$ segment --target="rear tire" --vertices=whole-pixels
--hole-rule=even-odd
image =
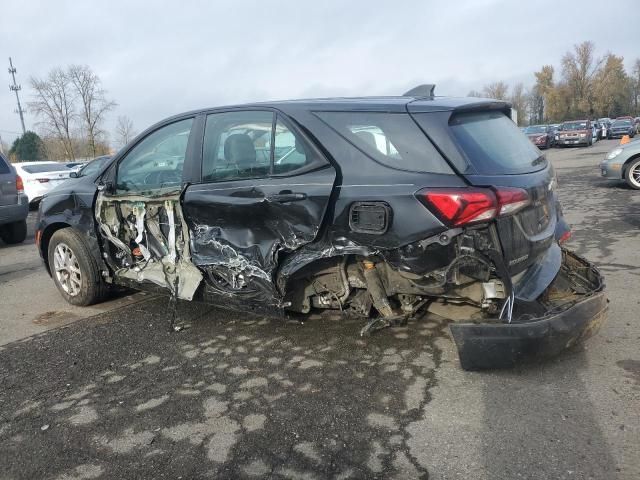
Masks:
[[[21,243],[25,240],[27,233],[27,224],[25,219],[21,221],[15,222],[0,227],[0,237],[5,243],[10,244],[16,244]]]
[[[97,263],[84,240],[79,234],[70,228],[65,228],[55,232],[50,240],[48,250],[48,261],[53,280],[64,299],[72,305],[87,306],[101,301],[107,296],[108,287],[104,281]]]
[[[624,177],[625,181],[632,189],[640,190],[640,157],[631,162],[625,170]]]

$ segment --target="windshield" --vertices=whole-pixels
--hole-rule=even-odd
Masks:
[[[631,125],[631,121],[629,120],[615,120],[613,124],[614,128],[616,126],[629,126]]]
[[[546,133],[546,126],[530,126],[526,128],[525,128],[524,132],[527,134],[539,134]]]
[[[94,174],[101,170],[104,165],[109,161],[111,157],[107,156],[103,157],[99,157],[90,162],[83,167],[79,171],[77,176],[79,177]]]
[[[449,123],[457,144],[467,158],[469,163],[473,165],[479,174],[490,175],[529,173],[545,167],[547,162],[544,156],[519,130],[512,120],[501,112],[479,112],[477,113],[464,113],[453,116]]]
[[[20,167],[26,172],[32,174],[65,171],[69,171],[65,164],[58,164],[52,163],[50,164],[23,165]]]
[[[587,130],[587,122],[567,122],[562,124],[561,129],[561,130],[566,131]]]

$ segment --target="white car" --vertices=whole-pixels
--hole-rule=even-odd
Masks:
[[[71,170],[65,164],[51,161],[36,161],[34,162],[22,162],[13,164],[19,176],[22,178],[24,186],[24,192],[28,199],[30,205],[35,205],[40,201],[44,194],[48,192],[69,178]]]

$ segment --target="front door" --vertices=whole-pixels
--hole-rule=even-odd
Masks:
[[[337,173],[317,149],[283,116],[272,111],[243,110],[210,114],[207,118],[203,143],[202,182],[187,187],[183,200],[183,210],[192,235],[192,260],[204,272],[208,290],[224,302],[280,306],[281,293],[274,285],[274,273],[282,257],[314,240],[321,226]]]
[[[96,200],[95,215],[107,261],[114,272],[116,283],[132,284],[141,288],[154,285],[166,289],[179,298],[191,300],[202,281],[202,273],[191,263],[190,237],[180,203],[185,159],[193,149],[194,136],[190,134],[195,119],[187,118],[163,125],[143,138],[115,163],[102,178],[102,185]]]

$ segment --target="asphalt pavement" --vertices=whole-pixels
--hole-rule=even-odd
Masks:
[[[41,265],[31,238],[21,247],[0,245],[0,479],[228,478],[569,479],[640,479],[640,361],[638,316],[640,192],[600,179],[597,164],[616,141],[603,141],[589,148],[555,149],[548,152],[557,170],[565,215],[575,230],[569,246],[600,266],[605,275],[610,303],[609,319],[598,335],[556,359],[509,370],[477,373],[462,371],[446,326],[430,316],[362,338],[357,335],[362,322],[333,315],[315,315],[302,323],[235,313],[185,301],[178,304],[178,318],[190,328],[168,333],[168,300],[160,296],[123,294],[102,305],[83,310],[65,305]]]

